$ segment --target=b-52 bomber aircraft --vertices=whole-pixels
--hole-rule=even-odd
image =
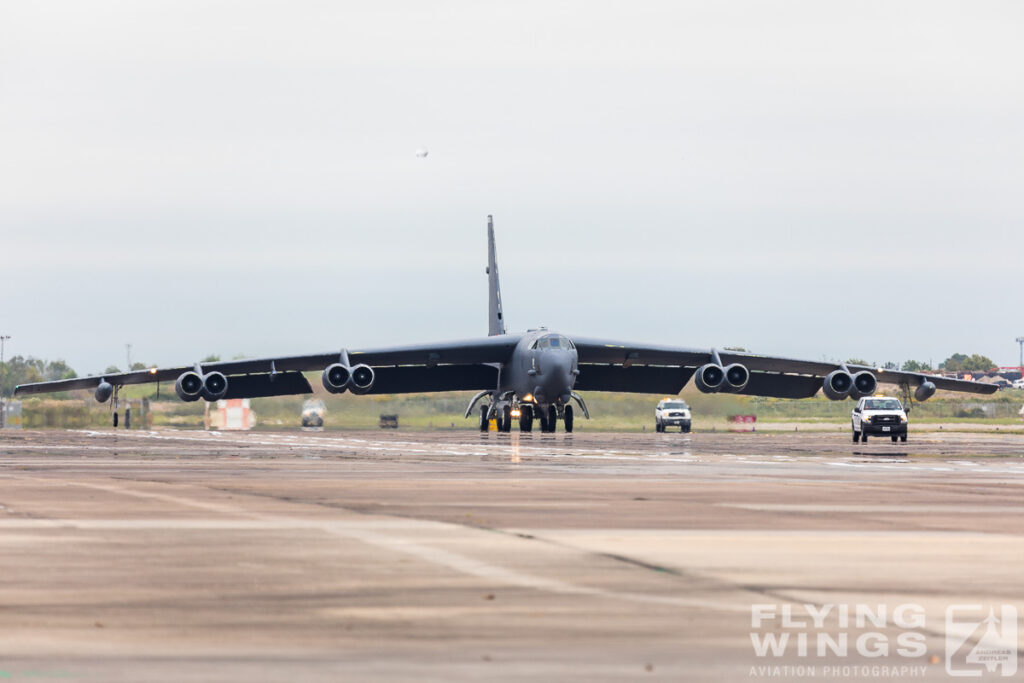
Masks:
[[[188,401],[304,394],[313,391],[303,372],[320,371],[323,387],[331,393],[377,394],[477,390],[464,415],[469,418],[478,404],[481,431],[496,419],[499,431],[510,432],[515,420],[523,432],[531,432],[535,418],[542,432],[554,432],[560,419],[567,433],[574,429],[574,402],[589,420],[589,412],[580,391],[597,391],[677,394],[693,378],[700,392],[742,394],[786,398],[809,398],[821,391],[832,401],[873,395],[880,383],[895,384],[919,401],[927,400],[937,389],[985,394],[994,393],[996,386],[923,374],[832,362],[800,360],[723,350],[664,346],[568,336],[543,328],[512,335],[506,332],[496,259],[493,220],[488,216],[489,336],[477,339],[408,346],[337,351],[309,355],[214,362],[21,385],[16,388],[15,396],[78,389],[92,389],[97,400],[105,403],[125,385],[174,380],[178,398]]]

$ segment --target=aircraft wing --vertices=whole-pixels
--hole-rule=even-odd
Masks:
[[[712,350],[642,344],[597,339],[573,338],[578,354],[580,374],[576,384],[577,389],[650,393],[678,393],[699,367],[713,361]],[[737,393],[784,398],[810,398],[820,390],[825,376],[841,367],[838,362],[814,361],[729,351],[718,351],[719,357],[724,365],[739,363],[750,369],[750,379],[745,388]],[[970,381],[946,378],[922,373],[888,370],[858,365],[847,365],[850,372],[871,371],[880,383],[917,387],[929,381],[938,389],[990,395],[997,390],[996,386]]]
[[[497,381],[497,370],[489,365],[506,362],[521,337],[517,335],[503,335],[478,339],[396,347],[354,349],[347,352],[351,365],[365,364],[374,368],[376,376],[374,386],[366,393],[400,393],[495,388]],[[307,355],[221,361],[198,364],[203,373],[220,372],[229,378],[227,398],[253,397],[310,393],[311,387],[301,372],[320,371],[341,359],[343,353],[339,351]],[[174,381],[182,374],[196,369],[195,365],[135,371],[21,385],[15,388],[15,396],[83,389],[94,390],[103,380],[115,386]]]

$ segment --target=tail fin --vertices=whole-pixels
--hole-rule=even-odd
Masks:
[[[487,270],[489,282],[489,336],[505,334],[505,324],[502,309],[499,278],[496,260],[495,240],[492,215],[488,215],[488,265]]]

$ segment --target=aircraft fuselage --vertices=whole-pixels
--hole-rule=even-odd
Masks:
[[[519,342],[502,370],[501,381],[501,393],[513,392],[519,401],[545,406],[551,404],[562,406],[568,404],[579,372],[577,352],[569,337],[544,329],[528,331]]]

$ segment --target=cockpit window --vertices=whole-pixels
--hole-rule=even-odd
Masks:
[[[549,334],[537,338],[531,347],[533,349],[543,350],[552,349],[563,349],[570,350],[576,348],[571,340],[567,337],[560,335]]]

